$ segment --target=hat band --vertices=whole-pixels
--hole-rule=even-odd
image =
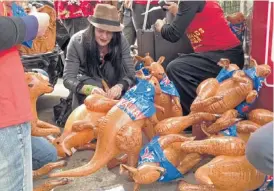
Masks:
[[[118,21],[113,21],[105,19],[93,17],[93,15],[90,20],[91,21],[98,24],[102,24],[114,26],[120,26],[120,22]]]

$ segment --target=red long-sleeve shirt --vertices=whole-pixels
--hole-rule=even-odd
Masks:
[[[32,40],[36,36],[38,28],[38,22],[35,16],[28,16],[20,18],[16,17],[10,17],[0,16],[0,37],[0,128],[6,127],[19,124],[26,122],[31,121],[32,117],[30,98],[29,92],[26,84],[24,72],[20,57],[15,45],[20,44],[25,41]],[[4,14],[3,4],[0,2],[0,15]]]

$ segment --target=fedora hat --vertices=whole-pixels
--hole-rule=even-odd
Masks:
[[[112,32],[118,32],[122,31],[123,27],[119,20],[119,16],[116,7],[108,4],[97,4],[94,11],[94,14],[88,17],[88,21],[94,26],[101,29]]]

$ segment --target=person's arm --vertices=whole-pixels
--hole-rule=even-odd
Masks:
[[[63,83],[65,87],[75,93],[79,93],[82,87],[82,86],[80,82],[77,78],[77,76],[79,72],[80,63],[80,59],[78,53],[76,46],[75,48],[77,41],[75,34],[71,39],[67,47],[67,53],[65,62],[64,67],[63,79],[64,79]]]
[[[0,19],[0,50],[4,50],[12,47],[15,45],[23,43],[24,41],[28,41],[33,39],[36,37],[38,30],[38,21],[36,17],[31,15],[30,16],[18,17],[9,17],[1,16]]]
[[[194,18],[196,14],[196,13],[201,12],[204,7],[205,3],[205,1],[181,1],[179,5],[178,11],[174,19],[171,24],[166,24],[162,26],[161,33],[162,37],[168,41],[173,42],[177,42],[185,32],[187,28]]]
[[[126,91],[127,89],[135,84],[135,73],[133,60],[131,56],[130,55],[130,47],[125,37],[122,34],[122,39],[121,43],[122,49],[122,66],[123,74],[122,72],[123,77],[121,79],[118,83],[123,85],[123,91]]]

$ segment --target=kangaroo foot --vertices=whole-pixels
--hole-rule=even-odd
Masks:
[[[46,165],[37,170],[33,171],[33,177],[34,179],[46,174],[47,174],[54,169],[57,168],[63,167],[67,165],[67,162],[63,160],[60,161],[51,163],[49,163]]]
[[[205,134],[215,134],[222,130],[223,130],[233,125],[242,119],[235,118],[238,116],[238,112],[237,111],[232,109],[233,110],[229,110],[223,114],[220,118],[216,120],[216,122],[207,127],[201,127]]]
[[[34,191],[50,191],[54,188],[61,185],[65,185],[71,182],[69,179],[65,178],[62,179],[52,180],[47,181],[41,185],[40,185],[37,187],[32,190]]]
[[[119,158],[113,158],[107,165],[107,167],[109,170],[115,168],[115,167],[120,165],[121,164],[126,164],[127,162],[128,157],[127,154],[125,154]]]
[[[223,99],[223,96],[215,96],[202,100],[197,100],[194,102],[193,103],[191,106],[190,110],[193,111],[197,112],[198,111],[202,111],[203,109],[204,108],[209,106],[210,105]]]

